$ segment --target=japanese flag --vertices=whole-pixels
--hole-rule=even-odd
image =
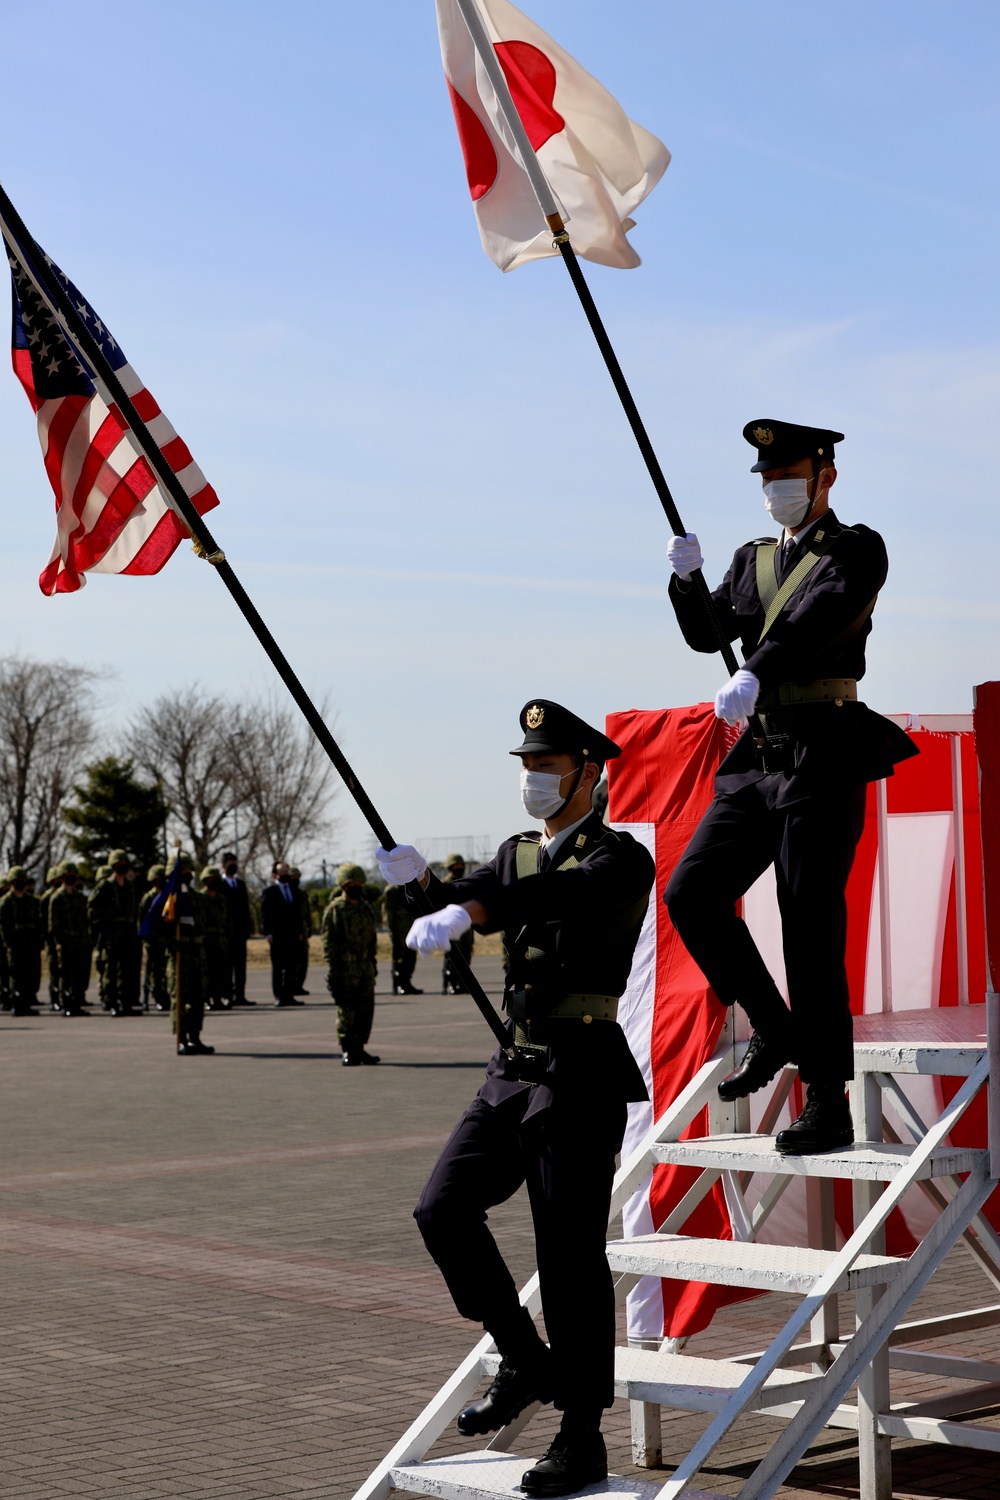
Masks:
[[[616,100],[564,50],[507,0],[475,0],[526,132],[563,214],[575,252],[588,260],[619,268],[633,268],[641,262],[626,237],[632,213],[661,178],[670,161],[670,153],[660,140],[627,117]],[[492,87],[456,0],[436,0],[442,58],[485,253],[503,270],[557,253]]]

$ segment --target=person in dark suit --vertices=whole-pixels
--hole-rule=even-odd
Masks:
[[[443,948],[474,926],[483,933],[501,930],[507,961],[504,1007],[509,1018],[509,1048],[495,1051],[477,1096],[456,1127],[422,1194],[414,1216],[460,1313],[487,1328],[503,1358],[485,1397],[461,1412],[458,1430],[467,1435],[500,1429],[534,1400],[553,1400],[562,1413],[560,1429],[546,1456],[523,1476],[522,1487],[529,1496],[561,1496],[607,1476],[607,1459],[601,1429],[603,1410],[613,1403],[615,1322],[613,1285],[605,1250],[612,1183],[630,1102],[647,1098],[643,1079],[616,1019],[655,875],[654,859],[631,835],[609,829],[592,809],[593,793],[606,761],[622,753],[612,741],[554,702],[535,698],[520,713],[523,743],[510,753],[521,759],[522,805],[544,828],[507,839],[490,863],[445,885],[429,873],[426,862],[410,845],[376,852],[385,879],[395,884],[420,883],[436,912],[416,918],[406,941],[423,954]],[[486,1223],[489,1209],[510,1197],[526,1183],[534,1225],[542,1301],[549,1348],[542,1342]]]
[[[228,851],[222,855],[221,862],[223,873],[223,892],[226,902],[228,918],[230,972],[228,985],[230,1006],[253,1006],[256,1002],[246,999],[246,974],[247,943],[253,931],[253,925],[248,890],[238,871],[238,861],[235,853]]]
[[[763,1086],[790,1060],[807,1086],[806,1108],[775,1140],[779,1152],[801,1155],[846,1146],[855,1138],[844,1086],[853,1076],[853,1035],[845,963],[847,882],[864,819],[867,782],[891,775],[895,764],[918,752],[904,732],[857,700],[873,608],[889,569],[883,538],[865,525],[844,526],[829,507],[830,491],[837,477],[833,450],[844,434],[766,419],[748,424],[742,435],[758,452],[752,472],[762,474],[766,511],[783,528],[780,538],[760,537],[740,547],[712,601],[724,638],[741,640],[746,663],[716,695],[716,715],[744,730],[717,772],[714,798],[663,894],[674,926],[723,1005],[742,1004],[755,1033],[742,1066],[718,1087],[722,1099],[742,1098]],[[768,866],[775,867],[789,1002],[787,1006],[735,905]],[[670,597],[685,640],[696,651],[715,652],[718,640],[689,580],[702,561],[697,537],[670,539]]]
[[[276,861],[272,868],[273,883],[264,889],[261,900],[261,925],[270,949],[272,976],[272,986],[276,1008],[301,1005],[302,1001],[295,998],[295,990],[302,943],[301,916],[294,892],[288,879],[289,867],[284,861]]]

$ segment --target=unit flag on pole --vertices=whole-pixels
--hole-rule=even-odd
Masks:
[[[56,500],[57,534],[51,557],[38,582],[45,595],[77,590],[84,585],[86,571],[148,575],[159,571],[189,532],[148,463],[109,392],[70,341],[31,270],[31,246],[25,254],[4,231],[3,237],[13,282],[13,366],[35,412],[45,466]],[[50,257],[43,257],[46,266],[58,277],[197,510],[203,514],[219,503],[215,492],[100,318]]]
[[[589,260],[617,268],[633,268],[641,262],[625,236],[633,224],[630,215],[661,178],[671,159],[662,141],[628,118],[611,93],[508,0],[477,0],[478,10],[499,59],[517,110],[563,215],[576,253]],[[442,59],[485,253],[504,271],[553,253],[552,234],[541,222],[538,203],[456,0],[436,0]]]

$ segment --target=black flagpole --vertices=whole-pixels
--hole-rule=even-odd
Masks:
[[[62,325],[64,333],[98,375],[121,412],[145,456],[190,531],[197,552],[211,563],[219,575],[382,847],[390,850],[396,842],[347,760],[322,717],[175,474],[104,355],[45,259],[1,185],[0,210],[5,232]],[[499,1043],[506,1049],[511,1044],[505,1027],[464,956],[454,947],[448,957]],[[418,901],[427,913],[432,910],[431,903],[419,886],[415,886]]]
[[[675,536],[685,537],[686,531],[647,432],[574,251],[554,195],[527,134],[477,4],[477,0],[456,0],[482,66],[492,84],[498,103],[516,143],[518,155],[535,194],[542,215],[565,264],[625,412],[662,507]],[[692,572],[692,585],[705,611],[717,647],[731,676],[739,670],[739,661],[726,638],[701,568]],[[749,720],[757,743],[764,743],[764,730],[756,714]]]

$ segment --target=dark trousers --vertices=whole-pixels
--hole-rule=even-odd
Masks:
[[[774,805],[781,778],[772,775],[731,795],[715,797],[670,879],[664,897],[673,924],[722,1004],[740,1003],[761,1036],[787,1043],[804,1082],[832,1083],[853,1078],[853,1032],[845,965],[847,911],[845,889],[864,822],[866,789],[863,785],[829,791],[782,810]],[[736,907],[736,903],[770,864],[775,870],[789,1001],[788,1009]]]
[[[526,1090],[493,1108],[477,1098],[456,1126],[422,1194],[414,1215],[429,1251],[440,1268],[459,1313],[487,1328],[503,1355],[515,1362],[537,1358],[539,1349],[520,1306],[516,1286],[487,1225],[488,1209],[506,1201],[526,1182],[532,1214],[543,1311],[551,1354],[555,1406],[565,1410],[597,1412],[613,1403],[615,1316],[613,1283],[605,1248],[613,1177],[626,1123],[626,1104],[590,1099],[576,1108],[552,1108],[523,1121],[533,1091]]]
[[[294,938],[285,938],[274,936],[270,946],[272,978],[272,988],[275,1000],[286,1003],[293,999],[297,986],[297,976],[300,959],[300,943]]]
[[[399,985],[404,986],[411,984],[417,958],[417,951],[407,948],[404,935],[399,937],[393,933],[392,938],[392,961],[394,978]]]
[[[245,1000],[247,954],[247,947],[246,940],[235,939],[230,946],[229,961],[228,994],[235,1000]]]

